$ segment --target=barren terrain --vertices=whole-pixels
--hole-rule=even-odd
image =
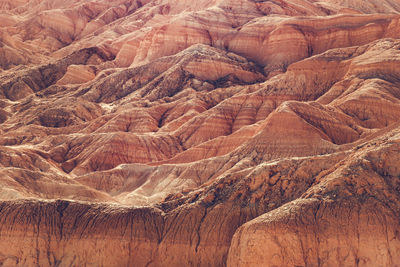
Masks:
[[[400,266],[400,0],[19,0],[1,0],[0,5],[0,266],[342,266]]]

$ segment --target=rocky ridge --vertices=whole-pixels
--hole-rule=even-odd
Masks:
[[[322,1],[290,0],[268,1],[230,0],[175,1],[171,0],[49,1],[22,0],[0,2],[0,185],[0,266],[269,266],[395,266],[400,260],[399,183],[400,49],[400,2],[395,0],[377,1]]]

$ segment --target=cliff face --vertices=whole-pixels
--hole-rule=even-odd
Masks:
[[[355,151],[326,172],[320,173],[316,178],[313,186],[308,189],[301,197],[270,212],[264,214],[240,227],[236,232],[233,238],[228,257],[228,266],[331,266],[339,264],[341,266],[368,266],[377,264],[385,266],[397,266],[400,259],[398,252],[400,244],[398,240],[399,226],[398,222],[399,186],[399,167],[398,163],[399,141],[398,128],[384,137],[358,147]]]
[[[2,240],[0,244],[1,253],[0,260],[3,266],[126,266],[134,263],[143,266],[152,258],[152,254],[160,239],[158,231],[162,230],[163,220],[160,210],[149,208],[127,208],[110,205],[99,205],[76,203],[61,200],[48,202],[40,202],[32,200],[5,202],[1,203],[1,232]]]
[[[276,1],[227,0],[176,1],[172,0],[54,1],[19,0],[0,2],[0,266],[362,266],[396,266],[400,260],[399,224],[400,208],[400,135],[400,4],[399,0],[337,1],[282,0]]]

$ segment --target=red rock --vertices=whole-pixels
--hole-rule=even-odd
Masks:
[[[3,0],[0,7],[0,266],[260,266],[395,266],[399,261],[399,154],[400,81],[399,0],[337,1],[286,0],[266,1],[234,0],[155,0],[72,1],[52,0]]]

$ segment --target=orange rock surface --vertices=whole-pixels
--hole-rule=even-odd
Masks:
[[[266,1],[244,0],[111,0],[2,0],[0,6],[0,266],[398,266],[400,258],[400,0],[282,0]]]

